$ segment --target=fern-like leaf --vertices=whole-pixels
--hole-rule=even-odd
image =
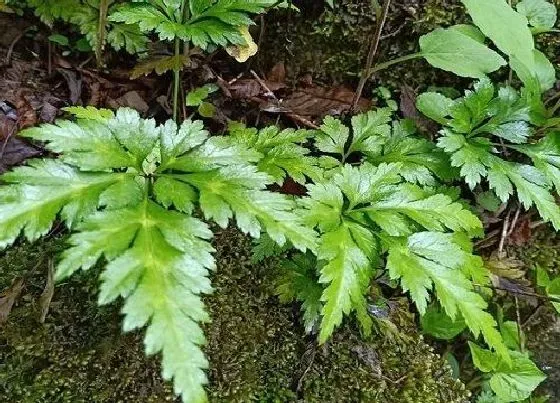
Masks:
[[[206,402],[205,390],[207,361],[200,346],[206,341],[200,325],[209,319],[200,296],[212,291],[208,275],[215,265],[209,240],[212,236],[207,224],[191,215],[198,205],[207,217],[225,227],[233,216],[242,230],[258,238],[264,230],[272,240],[281,245],[290,244],[303,251],[316,248],[316,233],[305,226],[295,210],[295,202],[286,196],[268,192],[265,187],[274,180],[255,166],[262,155],[231,137],[210,137],[200,122],[186,121],[179,127],[171,121],[159,126],[152,120],[142,119],[137,112],[125,108],[114,112],[89,108],[70,108],[70,112],[78,118],[76,122],[63,121],[26,130],[21,135],[46,142],[47,148],[61,155],[59,160],[37,160],[1,176],[0,209],[0,248],[13,243],[21,233],[29,240],[34,240],[48,232],[56,218],[60,217],[73,231],[70,241],[71,247],[64,252],[57,271],[57,278],[62,279],[80,269],[87,270],[101,260],[105,262],[99,299],[102,305],[123,296],[124,330],[146,327],[145,345],[148,354],[162,353],[163,378],[173,380],[176,393],[181,395],[184,402]]]

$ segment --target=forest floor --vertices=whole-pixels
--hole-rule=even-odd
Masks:
[[[250,258],[250,241],[234,230],[220,232],[216,241],[218,267],[213,283],[218,292],[207,299],[213,321],[208,327],[207,353],[211,358],[209,395],[212,401],[300,401],[466,402],[477,383],[471,367],[463,362],[468,350],[459,342],[452,347],[418,335],[417,318],[410,312],[405,298],[394,298],[398,308],[390,319],[401,329],[399,335],[381,335],[369,343],[359,341],[347,327],[330,343],[319,349],[303,332],[295,307],[281,305],[273,293],[274,264],[255,265]],[[0,395],[11,402],[103,402],[126,401],[158,402],[174,400],[171,387],[160,378],[158,359],[144,357],[140,334],[121,335],[119,307],[101,308],[96,307],[97,273],[93,271],[54,287],[49,274],[68,233],[62,226],[57,226],[36,245],[22,243],[0,254],[0,321]],[[345,114],[350,110],[365,50],[363,38],[371,33],[371,17],[349,5],[347,20],[337,19],[320,7],[310,6],[286,25],[285,15],[268,17],[258,39],[261,52],[247,64],[239,65],[220,53],[196,59],[192,70],[182,76],[183,92],[213,81],[221,88],[211,97],[217,113],[206,121],[213,132],[222,133],[228,120],[241,120],[252,125],[278,124],[288,127],[315,128],[324,116]],[[135,61],[120,54],[107,56],[107,69],[96,69],[91,57],[48,41],[50,30],[36,21],[0,12],[0,58],[0,173],[31,158],[47,154],[41,147],[18,138],[17,131],[64,116],[63,106],[86,105],[111,108],[126,106],[161,121],[170,115],[171,80],[152,75],[129,79]],[[512,223],[502,211],[487,219],[489,236],[479,243],[479,251],[514,278],[521,279],[537,263],[552,275],[560,275],[560,238],[530,214],[521,212]],[[560,322],[551,309],[533,298],[520,297],[519,321],[527,335],[527,342],[539,365],[549,377],[539,390],[552,396],[550,402],[560,402]],[[387,27],[388,37],[380,52],[388,56],[413,47],[417,35],[441,24],[463,20],[446,1],[408,1],[397,4]],[[442,86],[458,81],[449,74],[436,73],[420,62],[385,73],[364,91],[358,105],[363,111],[384,101],[377,86],[380,82],[392,92],[403,116],[421,120],[414,106],[415,93],[429,85]],[[301,187],[288,181],[279,191],[295,194],[305,192]],[[452,350],[458,360],[450,366],[446,354]],[[180,113],[186,118],[194,112],[184,105]],[[319,29],[327,21],[334,21],[331,31]],[[456,364],[461,370],[460,378],[450,367]],[[552,52],[558,52],[558,43],[551,45]],[[502,236],[505,221],[507,237]]]

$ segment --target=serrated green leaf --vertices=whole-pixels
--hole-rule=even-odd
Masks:
[[[416,103],[416,105],[419,111],[429,118],[441,124],[446,124],[448,121],[447,117],[451,115],[451,111],[454,104],[453,100],[435,92],[426,92],[418,96]]]
[[[529,156],[531,159],[535,167],[541,171],[547,178],[549,183],[553,184],[558,193],[560,190],[560,132],[551,132],[541,139],[538,143],[530,145],[524,145],[515,147],[515,149]]]
[[[446,29],[438,28],[432,32],[421,37],[420,42],[421,54],[429,63],[435,67],[452,72],[460,76],[465,77],[482,78],[487,74],[497,70],[502,66],[506,64],[505,60],[498,54],[468,35],[462,33],[455,29]]]
[[[197,201],[198,197],[193,187],[186,183],[175,179],[171,177],[161,177],[156,180],[153,190],[157,201],[165,207],[168,208],[173,205],[179,211],[190,214],[194,208],[194,203]]]
[[[100,109],[90,106],[82,107],[75,106],[71,107],[66,107],[61,109],[75,116],[77,119],[83,119],[105,121],[109,119],[114,118],[114,114],[111,110],[107,109]]]
[[[22,232],[28,241],[33,241],[46,234],[50,229],[58,213],[70,228],[97,208],[99,197],[102,192],[114,183],[120,180],[121,175],[105,173],[89,173],[81,172],[75,168],[58,161],[48,160],[34,160],[27,166],[20,167],[1,176],[1,181],[12,184],[3,188],[4,196],[0,200],[0,249],[12,244]]]
[[[514,10],[507,4],[506,0],[495,0],[491,1],[483,0],[462,0],[475,24],[483,33],[493,41],[500,50],[509,56],[515,56],[525,64],[530,70],[534,70],[534,59],[533,54],[534,46],[533,37],[529,28],[527,18]],[[507,21],[507,23],[495,23],[498,21]]]
[[[461,314],[469,328],[476,337],[481,333],[484,337],[485,341],[503,357],[508,358],[507,350],[496,328],[497,324],[491,315],[485,311],[487,304],[481,296],[474,292],[472,284],[464,275],[461,267],[468,264],[472,264],[469,253],[453,242],[453,237],[448,234],[429,232],[412,234],[406,242],[397,242],[390,245],[387,263],[387,268],[392,279],[399,279],[404,290],[410,292],[412,298],[421,314],[424,314],[432,285],[435,289],[437,297],[445,311],[451,318],[455,318],[457,314]]]
[[[329,262],[323,266],[319,282],[327,285],[320,300],[324,302],[319,340],[322,344],[328,339],[336,327],[341,324],[343,315],[347,315],[354,310],[364,319],[361,324],[366,333],[371,331],[372,322],[367,314],[366,301],[363,294],[372,274],[371,263],[366,255],[355,242],[352,236],[350,225],[343,223],[340,227],[323,235],[318,252],[318,258]]]
[[[321,176],[318,159],[309,155],[309,150],[301,145],[313,132],[306,130],[296,130],[290,129],[280,130],[274,126],[259,130],[246,128],[243,124],[230,124],[229,130],[231,135],[238,141],[259,152],[263,156],[258,163],[259,170],[270,175],[276,183],[282,184],[287,175],[298,183],[305,184],[307,177],[317,181]]]
[[[327,153],[338,154],[342,156],[345,154],[345,147],[350,135],[350,130],[341,121],[330,116],[327,116],[320,128],[321,130],[316,139],[316,147],[321,151]]]
[[[276,291],[280,298],[281,302],[287,303],[296,300],[301,302],[306,333],[311,333],[318,324],[321,318],[321,313],[323,306],[321,299],[323,289],[318,282],[317,273],[317,262],[313,255],[309,254],[299,254],[295,256],[290,260],[283,261],[281,267],[282,272],[277,285]]]
[[[496,369],[498,364],[498,357],[492,352],[488,350],[484,349],[474,343],[468,342],[472,357],[474,366],[483,372],[487,373],[492,371]]]
[[[132,154],[123,148],[114,134],[107,126],[104,121],[96,120],[85,120],[78,124],[67,121],[60,121],[53,125],[49,124],[24,130],[19,135],[46,142],[47,149],[56,153],[61,153],[64,161],[70,164],[79,166],[83,169],[96,170],[137,166],[137,161]]]
[[[542,373],[532,361],[523,354],[515,351],[510,351],[511,363],[507,363],[500,359],[495,370],[492,375],[489,382],[492,389],[501,400],[508,401],[519,401],[528,398],[541,382],[545,380],[546,376]]]

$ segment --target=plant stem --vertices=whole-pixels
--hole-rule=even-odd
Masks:
[[[411,60],[423,57],[423,54],[420,52],[419,52],[407,55],[394,59],[390,60],[386,62],[377,64],[375,67],[370,70],[369,75],[370,76],[379,71],[385,70],[386,69],[395,64],[397,64],[401,63],[405,61]]]
[[[350,113],[355,112],[362,94],[365,85],[371,74],[371,70],[379,45],[382,32],[385,25],[391,0],[385,0],[382,11],[376,10],[377,20],[376,30],[371,42],[366,62],[366,67],[360,78],[356,92],[351,106]]]
[[[175,37],[175,42],[174,55],[176,59],[176,65],[174,70],[173,101],[173,120],[177,123],[179,123],[179,95],[180,89],[181,71],[182,61],[180,64],[178,60],[181,56],[181,40],[179,37]],[[189,9],[188,0],[183,0],[181,4],[180,13],[180,19],[179,23],[184,24],[188,20],[189,16]],[[185,48],[185,50],[189,48]]]
[[[179,95],[180,79],[180,69],[177,65],[174,70],[173,103],[173,120],[177,123],[179,123],[178,116]],[[174,54],[176,58],[180,57],[180,45],[181,41],[177,36],[175,39],[175,49]]]
[[[95,52],[97,67],[99,68],[103,67],[103,51],[105,46],[106,36],[106,31],[107,17],[109,5],[109,0],[100,0],[99,5],[99,16],[98,29],[97,42]]]

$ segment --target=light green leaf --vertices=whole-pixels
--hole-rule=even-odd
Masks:
[[[395,242],[390,247],[387,262],[387,268],[392,279],[399,280],[404,290],[410,292],[412,298],[421,314],[425,313],[430,290],[434,287],[439,301],[446,313],[454,320],[459,312],[464,319],[467,326],[476,337],[482,333],[487,344],[494,348],[501,356],[508,357],[507,350],[497,329],[495,319],[485,311],[487,304],[481,296],[473,291],[472,283],[464,276],[462,267],[474,263],[469,252],[453,242],[453,237],[448,234],[429,232],[423,232],[411,235],[406,242]]]
[[[468,343],[471,353],[473,361],[475,367],[482,371],[487,373],[493,371],[497,368],[498,364],[498,357],[492,352],[488,350],[484,349],[473,343],[469,341]]]
[[[558,299],[560,299],[560,277],[553,280],[547,285],[546,290],[548,296]],[[552,304],[556,310],[560,313],[560,303],[558,302],[552,302]]]
[[[523,0],[517,4],[516,8],[519,13],[527,17],[529,22],[533,27],[550,29],[554,27],[557,19],[557,10],[555,5],[546,0]]]
[[[432,32],[421,37],[420,42],[421,54],[429,63],[435,67],[452,72],[460,76],[465,77],[482,78],[487,74],[497,70],[502,66],[506,64],[505,60],[498,54],[471,37],[453,29],[446,29],[438,28]]]
[[[511,360],[511,364],[507,363],[502,360],[498,360],[498,364],[489,381],[491,387],[497,397],[505,401],[519,401],[528,398],[541,382],[545,380],[546,376],[540,371],[534,363],[523,354],[515,351],[510,351]]]
[[[430,306],[420,320],[423,332],[441,340],[450,340],[463,332],[466,327],[464,320],[459,317],[454,320],[452,320],[446,313],[439,311],[435,306]]]
[[[12,244],[22,232],[26,239],[33,241],[46,234],[59,213],[62,219],[71,227],[96,210],[100,194],[106,189],[121,179],[120,175],[105,173],[86,173],[59,161],[48,160],[38,161],[29,162],[29,166],[20,167],[1,176],[1,180],[12,185],[3,187],[0,199],[0,249]]]
[[[451,115],[451,111],[454,104],[453,100],[435,92],[427,92],[418,96],[416,103],[416,105],[419,111],[429,118],[441,124],[446,124],[448,121],[447,117]]]
[[[507,4],[506,0],[462,0],[475,24],[483,33],[493,41],[500,50],[509,56],[515,56],[532,71],[534,68],[534,55],[533,57],[534,44],[533,37],[529,28],[527,18],[514,10]]]
[[[371,332],[371,320],[367,314],[366,303],[364,292],[373,273],[370,264],[368,257],[355,242],[349,224],[343,223],[340,227],[322,236],[317,257],[328,262],[321,270],[320,283],[327,285],[320,300],[324,302],[319,340],[322,344],[330,337],[335,328],[341,324],[343,315],[347,315],[352,311],[357,311],[358,316],[364,319],[361,324],[366,333]]]

